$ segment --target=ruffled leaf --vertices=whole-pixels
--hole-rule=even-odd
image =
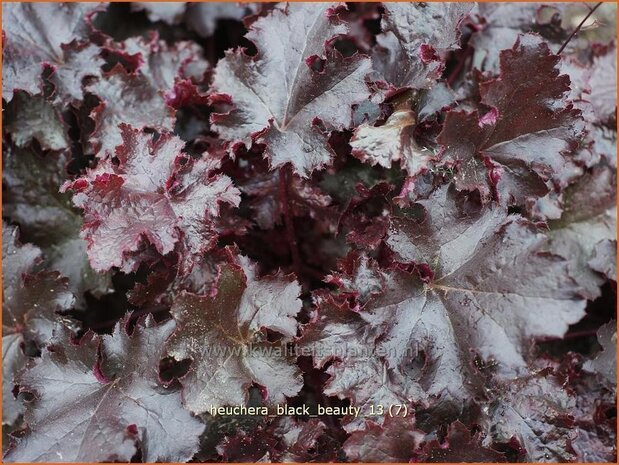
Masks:
[[[76,206],[84,210],[85,218],[82,235],[88,242],[88,255],[94,270],[103,271],[115,267],[137,267],[128,254],[138,251],[145,238],[162,256],[171,252],[180,241],[181,262],[186,272],[190,271],[196,256],[211,247],[216,239],[217,233],[212,221],[218,216],[220,203],[227,203],[237,206],[240,200],[238,191],[227,176],[212,174],[218,163],[207,158],[191,159],[182,152],[183,142],[178,138],[168,133],[161,134],[156,140],[149,134],[122,124],[119,128],[123,143],[117,147],[115,152],[118,164],[109,159],[100,161],[98,167],[72,182],[65,184],[64,189],[72,189],[75,193],[73,201]]]
[[[244,257],[240,257],[237,264],[224,265],[221,269],[216,295],[212,296],[200,296],[189,293],[182,294],[174,301],[171,311],[180,328],[171,338],[167,346],[168,355],[179,361],[187,359],[193,361],[190,370],[182,379],[184,400],[188,409],[196,413],[208,412],[211,406],[242,405],[247,401],[249,389],[253,382],[263,387],[265,400],[269,404],[283,403],[287,397],[292,397],[300,390],[302,383],[299,370],[294,363],[294,358],[286,352],[285,346],[268,340],[266,330],[274,331],[288,340],[297,334],[297,324],[295,317],[301,309],[300,293],[301,289],[296,280],[281,275],[258,277],[256,266]]]
[[[100,337],[88,332],[78,343],[72,341],[68,331],[59,331],[51,350],[44,351],[40,360],[25,372],[20,379],[21,389],[36,395],[35,399],[29,406],[25,417],[30,432],[19,438],[5,458],[8,461],[128,461],[140,450],[144,461],[185,461],[191,459],[198,447],[198,439],[205,426],[182,408],[180,392],[162,385],[158,375],[159,360],[162,356],[164,342],[174,330],[175,324],[172,320],[158,326],[150,316],[137,322],[132,334],[127,333],[128,319],[116,324],[113,334]],[[169,421],[158,420],[164,416]]]
[[[257,57],[249,57],[242,50],[228,51],[215,70],[211,100],[215,103],[231,103],[233,107],[229,112],[212,115],[213,128],[225,139],[235,144],[256,141],[266,145],[265,153],[274,168],[290,162],[299,175],[306,177],[314,170],[330,163],[334,153],[327,144],[327,131],[349,127],[352,118],[351,105],[365,100],[369,94],[364,78],[370,71],[370,60],[357,54],[345,59],[335,49],[325,47],[328,41],[341,34],[346,34],[347,28],[331,12],[332,5],[326,4],[319,5],[291,3],[274,9],[268,16],[258,19],[251,27],[246,37],[257,45],[258,53]],[[313,65],[321,61],[320,71],[313,70]]]

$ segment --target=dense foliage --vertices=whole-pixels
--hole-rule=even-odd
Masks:
[[[3,440],[5,461],[551,461],[616,461],[616,8],[613,4],[457,3],[180,4],[8,3],[3,4]],[[268,408],[271,415],[213,414],[240,405]],[[277,415],[276,406],[299,408],[290,415]],[[315,415],[319,406],[331,408],[329,415]]]

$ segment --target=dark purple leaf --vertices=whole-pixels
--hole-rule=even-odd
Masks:
[[[574,420],[570,413],[575,408],[575,400],[547,370],[541,370],[540,372],[519,378],[499,386],[496,398],[488,408],[487,418],[483,423],[483,430],[487,435],[484,446],[492,443],[516,446],[526,461],[545,462],[571,461],[576,458],[570,443],[577,438],[578,432],[573,428]]]
[[[529,197],[542,196],[549,191],[548,182],[564,187],[582,172],[567,155],[576,149],[583,134],[584,125],[579,112],[563,99],[569,88],[569,76],[559,74],[557,57],[551,53],[546,44],[531,34],[519,38],[513,49],[501,51],[501,73],[498,78],[481,83],[479,89],[485,110],[470,113],[458,111],[448,112],[443,129],[438,140],[442,147],[441,160],[457,165],[456,184],[460,190],[479,190],[484,198],[499,197],[502,201],[521,204]]]
[[[457,421],[450,425],[445,439],[442,443],[434,439],[423,446],[423,461],[432,462],[505,462],[505,456],[501,453],[492,449],[482,445],[482,438],[479,433],[474,434],[461,422]]]
[[[71,205],[70,195],[58,192],[67,177],[67,168],[70,158],[65,154],[41,156],[31,150],[12,149],[5,146],[3,161],[4,214],[20,225],[22,231],[43,250],[44,265],[51,270],[56,270],[69,279],[69,288],[76,297],[76,307],[85,308],[84,293],[88,292],[97,297],[107,293],[111,287],[110,277],[108,273],[97,274],[90,266],[86,252],[87,242],[79,236],[83,218]]]
[[[54,325],[61,320],[68,325],[74,324],[68,319],[62,318],[56,313],[68,310],[73,306],[75,298],[68,290],[67,280],[55,272],[42,271],[35,274],[35,268],[41,260],[41,250],[30,244],[21,245],[18,240],[18,229],[3,223],[2,252],[3,297],[2,313],[3,357],[3,424],[12,425],[23,411],[22,403],[13,396],[16,375],[26,366],[27,358],[24,352],[25,344],[35,344],[40,347],[46,345],[51,338]]]
[[[182,153],[183,142],[178,138],[167,133],[160,135],[155,141],[150,134],[121,124],[120,129],[123,143],[117,147],[115,152],[118,164],[109,159],[100,161],[96,168],[88,171],[86,175],[63,186],[76,192],[73,198],[74,204],[85,211],[85,221],[82,231],[83,236],[88,242],[88,254],[94,270],[103,271],[113,267],[136,268],[128,258],[128,254],[138,251],[145,238],[162,255],[172,252],[177,242],[181,242],[182,263],[188,272],[195,257],[212,245],[217,235],[211,220],[218,215],[220,202],[238,205],[240,200],[238,191],[227,176],[213,175],[211,171],[217,168],[217,162],[207,156],[195,160]]]
[[[83,78],[99,67],[95,59],[89,67],[80,67],[69,64],[75,61],[71,55],[71,47],[63,47],[74,42],[87,37],[91,29],[89,22],[91,17],[97,12],[106,8],[102,3],[64,4],[51,3],[39,5],[24,3],[14,3],[6,6],[3,11],[3,61],[5,65],[3,69],[3,97],[8,101],[12,100],[14,89],[23,90],[31,94],[39,94],[42,89],[42,77],[43,65],[49,65],[53,68],[64,68],[69,67],[74,70],[69,82],[65,81],[64,85],[71,89],[79,88]],[[82,64],[89,64],[84,60],[78,60]]]
[[[549,250],[566,258],[569,262],[572,276],[584,287],[588,298],[595,298],[600,294],[599,288],[605,281],[603,274],[599,273],[600,268],[595,266],[595,260],[599,247],[604,247],[604,241],[614,241],[616,237],[616,171],[602,164],[597,166],[564,191],[562,205],[563,212],[559,219],[549,222],[550,238]],[[612,266],[612,260],[608,264]]]
[[[193,361],[190,370],[182,379],[184,401],[188,409],[196,413],[208,412],[211,406],[242,405],[248,398],[248,392],[253,382],[265,388],[265,401],[271,404],[283,403],[287,397],[293,397],[301,387],[300,373],[294,362],[294,357],[287,353],[285,345],[268,341],[266,330],[275,331],[288,340],[296,336],[297,324],[295,317],[301,309],[300,286],[292,277],[279,275],[258,277],[256,265],[244,257],[239,257],[238,262],[222,266],[217,287],[217,293],[213,296],[201,296],[185,292],[175,299],[171,311],[180,328],[171,338],[167,346],[167,354],[179,361],[187,359]]]
[[[601,346],[601,350],[594,359],[586,362],[583,367],[587,371],[600,374],[610,388],[615,388],[617,379],[616,360],[616,350],[617,328],[616,321],[612,321],[604,325],[598,330],[598,341]]]
[[[254,57],[247,56],[243,50],[228,51],[215,70],[211,98],[214,103],[225,102],[234,105],[230,112],[212,115],[213,127],[224,139],[249,146],[255,140],[266,145],[265,153],[274,169],[290,162],[298,174],[307,177],[312,171],[330,163],[333,156],[332,150],[327,144],[326,130],[347,128],[350,124],[352,115],[351,105],[365,100],[369,94],[364,78],[370,71],[371,61],[357,54],[345,59],[338,51],[324,47],[335,35],[347,33],[347,27],[332,16],[330,4],[317,5],[298,3],[291,3],[274,9],[268,16],[258,19],[251,27],[246,37],[257,45],[258,55]],[[312,70],[312,63],[317,60],[325,60],[320,72]]]
[[[7,117],[5,128],[11,135],[13,141],[17,147],[24,147],[36,140],[44,150],[62,151],[68,148],[70,144],[66,126],[60,114],[49,101],[39,95],[31,96],[24,92],[19,91],[14,93],[14,97],[7,107]]]
[[[95,129],[91,140],[98,157],[105,158],[112,156],[115,148],[123,143],[121,124],[127,124],[139,129],[146,127],[161,130],[172,130],[174,126],[174,110],[165,104],[163,94],[159,89],[152,87],[147,78],[140,74],[134,75],[127,73],[121,65],[117,65],[113,70],[105,74],[103,78],[87,86],[86,91],[97,96],[100,100],[99,105],[93,109],[90,116],[95,121]]]
[[[349,460],[353,462],[387,463],[392,462],[409,462],[416,458],[416,452],[425,435],[415,428],[415,423],[412,417],[394,417],[386,419],[384,425],[380,426],[374,423],[369,423],[366,430],[361,432],[353,432],[344,445],[344,449]]]
[[[376,68],[386,81],[397,88],[410,87],[419,89],[432,87],[434,81],[439,78],[444,66],[444,55],[449,51],[459,48],[460,23],[473,7],[474,3],[406,3],[388,2],[383,4],[385,9],[382,25],[383,33],[377,36],[378,46],[373,58],[376,62]]]
[[[20,379],[21,389],[35,394],[35,400],[28,407],[26,418],[30,430],[4,458],[9,461],[129,461],[140,449],[144,462],[189,460],[197,450],[198,438],[205,426],[182,408],[180,392],[162,385],[159,379],[158,368],[165,341],[175,329],[173,320],[158,326],[149,315],[137,323],[132,333],[128,334],[127,319],[116,324],[113,334],[100,337],[88,332],[79,343],[74,342],[66,330],[60,331],[50,350],[44,352],[40,360],[25,372]],[[163,414],[169,419],[165,422],[157,421]]]

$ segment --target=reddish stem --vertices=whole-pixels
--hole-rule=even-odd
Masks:
[[[599,2],[599,3],[595,5],[583,19],[570,35],[560,48],[557,53],[557,55],[560,55],[561,53],[572,39],[582,27],[587,20],[603,2]]]
[[[289,198],[289,172],[288,165],[280,167],[279,178],[279,192],[282,214],[283,214],[286,231],[286,234],[292,260],[293,269],[298,277],[300,276],[301,266],[301,261],[296,238],[293,219],[290,211]]]

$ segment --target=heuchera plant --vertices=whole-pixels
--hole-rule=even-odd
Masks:
[[[94,4],[10,3],[3,4],[3,450],[5,462],[168,461],[563,462],[616,460],[616,6],[612,4],[466,3],[243,4],[181,3]],[[273,415],[214,415],[215,409],[236,406],[268,407]],[[330,408],[333,415],[276,415],[276,406]]]

